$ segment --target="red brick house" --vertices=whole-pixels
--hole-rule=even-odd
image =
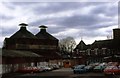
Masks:
[[[78,56],[81,57],[82,61],[80,62],[86,64],[97,62],[104,62],[115,61],[120,62],[120,30],[118,27],[117,29],[113,29],[113,37],[114,37],[113,39],[103,40],[98,40],[97,42],[97,40],[93,43],[89,45],[86,45],[81,39],[81,41],[76,47],[74,50],[75,51],[74,54],[77,58]]]

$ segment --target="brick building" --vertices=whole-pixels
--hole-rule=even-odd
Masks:
[[[14,67],[16,67],[17,68],[21,66],[26,66],[30,65],[29,66],[33,65],[37,66],[38,65],[42,63],[40,62],[47,63],[55,63],[60,64],[61,62],[61,58],[59,54],[58,53],[58,41],[59,41],[58,39],[54,37],[46,31],[46,29],[47,27],[42,25],[41,27],[40,25],[40,32],[39,32],[35,35],[31,33],[31,32],[27,30],[27,27],[28,25],[24,23],[20,23],[22,24],[19,24],[20,28],[18,31],[8,38],[5,38],[4,43],[2,50],[2,54],[3,54],[2,56],[3,60],[2,58],[3,68],[5,69],[11,69],[11,64],[13,68]],[[8,73],[9,70],[7,70]]]
[[[84,60],[80,61],[80,63],[87,64],[97,62],[103,62],[116,61],[120,62],[120,30],[118,27],[117,29],[113,29],[113,39],[103,40],[97,40],[99,41],[95,40],[96,41],[89,45],[86,45],[83,41],[82,39],[79,44],[78,44],[74,50],[75,51],[74,53],[74,57],[79,57],[77,56],[82,57],[80,58]]]

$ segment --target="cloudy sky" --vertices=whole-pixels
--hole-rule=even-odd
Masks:
[[[102,40],[107,39],[107,37],[108,35],[111,39],[112,33],[112,29],[117,28],[118,26],[118,0],[103,1],[95,2],[88,2],[87,0],[84,2],[74,2],[68,1],[64,2],[56,1],[58,2],[52,1],[54,2],[40,1],[22,2],[8,1],[0,2],[0,21],[1,19],[0,28],[0,34],[1,32],[0,39],[0,47],[2,46],[4,38],[7,37],[9,37],[17,31],[19,30],[19,28],[18,24],[23,23],[23,22],[28,24],[29,26],[26,28],[34,34],[38,33],[39,31],[39,30],[38,26],[43,25],[49,26],[48,27],[47,31],[54,36],[59,39],[61,39],[70,36],[74,38],[77,44],[78,44],[81,39],[87,44],[91,44],[92,43],[96,40]]]

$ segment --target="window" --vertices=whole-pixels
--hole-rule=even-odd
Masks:
[[[106,53],[106,48],[102,48],[103,54],[104,56]]]
[[[98,53],[98,48],[93,49],[95,50],[95,55],[99,54]]]
[[[87,54],[90,55],[91,55],[90,50],[91,49],[87,49]]]

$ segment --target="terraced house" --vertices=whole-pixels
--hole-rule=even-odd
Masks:
[[[81,59],[80,63],[87,64],[97,62],[106,62],[115,61],[120,62],[120,28],[115,28],[117,29],[113,29],[113,39],[101,40],[95,40],[95,42],[89,45],[86,45],[82,39],[79,44],[78,44],[74,50],[75,51],[74,53],[74,57],[80,57],[80,61]]]

